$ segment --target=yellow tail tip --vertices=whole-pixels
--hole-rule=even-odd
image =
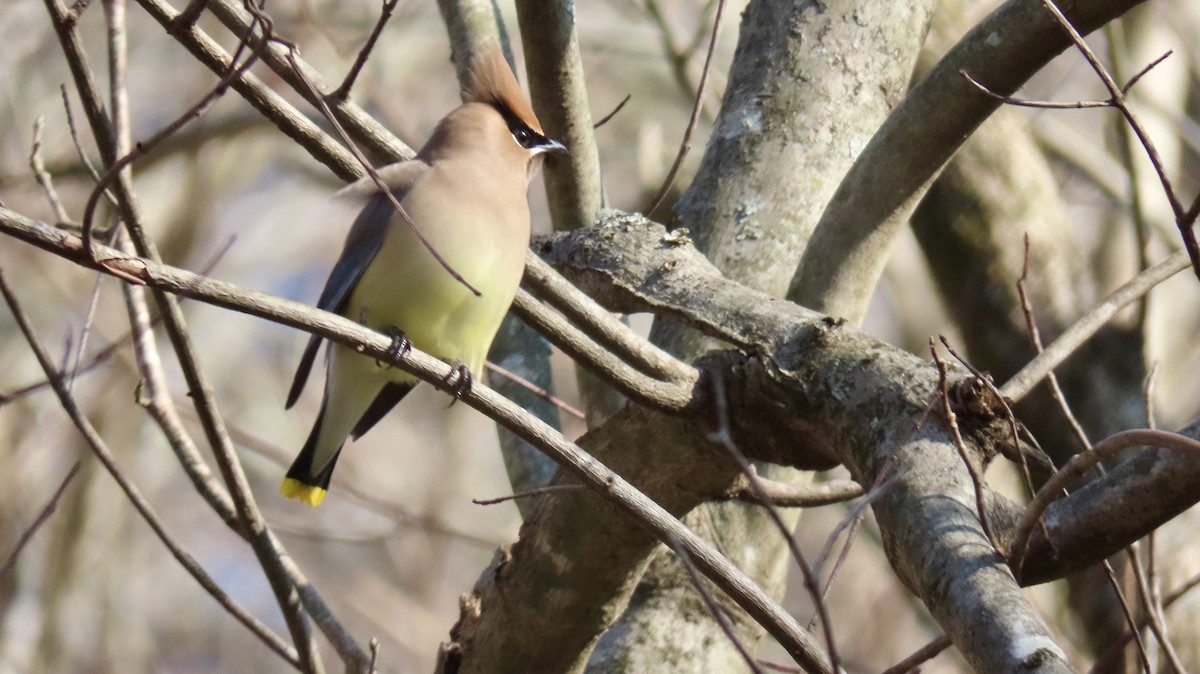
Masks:
[[[281,485],[279,490],[280,494],[287,498],[300,501],[312,507],[316,507],[320,505],[324,499],[327,493],[326,489],[319,487],[305,484],[293,478],[285,478]]]

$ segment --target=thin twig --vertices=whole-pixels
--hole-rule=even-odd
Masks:
[[[1174,216],[1187,253],[1195,274],[1200,278],[1200,250],[1193,227],[1196,217],[1193,210],[1200,213],[1200,196],[1191,208],[1186,210],[1176,193],[1157,148],[1128,104],[1124,90],[1102,64],[1083,38],[1052,0],[1042,0],[1043,4],[1051,13],[1070,38],[1108,90],[1114,107],[1119,110],[1145,150],[1157,174]]]
[[[65,85],[60,85],[60,90],[69,131],[76,151],[85,169],[95,182],[100,182],[101,175],[98,170],[85,151],[76,125],[68,92]],[[117,199],[110,191],[106,190],[105,195],[110,204],[117,206]]]
[[[1191,265],[1186,251],[1179,251],[1162,260],[1136,276],[1111,294],[1096,307],[1066,330],[1041,354],[1029,362],[1000,388],[1002,396],[1015,401],[1020,400],[1050,372],[1077,350],[1079,346],[1101,328],[1122,308],[1140,297],[1168,278]]]
[[[1147,74],[1154,68],[1173,55],[1173,50],[1167,50],[1166,52],[1146,65],[1141,70],[1128,80],[1126,84],[1121,89],[1123,94],[1128,94],[1132,88],[1141,78]]]
[[[1022,274],[1017,283],[1018,296],[1022,309],[1031,343],[1038,355],[1042,354],[1044,349],[1027,290],[1027,281],[1030,264],[1031,248],[1030,238],[1027,231],[1024,236],[1024,257]],[[1076,437],[1081,443],[1083,448],[1091,447],[1091,443],[1086,433],[1072,411],[1052,369],[1046,376],[1052,396],[1065,416]]]
[[[718,0],[708,0],[699,15],[695,31],[685,46],[677,46],[674,33],[663,9],[656,0],[642,0],[643,9],[650,18],[658,32],[661,49],[669,64],[676,84],[684,97],[691,98],[697,87],[688,71],[688,65],[691,59],[711,32],[707,24],[708,17]],[[704,114],[707,108],[701,108],[702,119],[711,121],[711,114]]]
[[[1151,366],[1150,370],[1145,379],[1143,390],[1146,427],[1152,430],[1157,430],[1157,426],[1155,418],[1154,401],[1155,388],[1157,381],[1157,377],[1159,370],[1159,364],[1156,360]]]
[[[1184,665],[1168,634],[1165,618],[1155,600],[1145,569],[1139,556],[1137,545],[1131,545],[1126,550],[1142,604],[1143,614],[1148,620],[1148,626],[1158,642],[1167,662],[1175,674],[1188,674]],[[1130,615],[1127,620],[1128,626],[1131,630],[1137,628],[1137,621]]]
[[[756,674],[764,674],[762,669],[751,655],[746,646],[737,635],[729,619],[724,610],[716,601],[705,585],[694,567],[688,554],[678,541],[672,540],[670,546],[686,571],[693,586],[697,591],[711,615],[752,672]]]
[[[37,181],[41,186],[53,211],[58,222],[65,223],[71,220],[54,187],[52,178],[46,169],[41,155],[42,139],[44,124],[44,118],[40,115],[36,120],[34,125],[32,146],[29,158],[29,165]]]
[[[39,117],[35,124],[33,146],[30,157],[30,165],[38,181],[42,186],[60,223],[66,223],[70,219],[54,188],[50,174],[46,171],[40,153],[44,118]],[[98,306],[100,286],[103,276],[98,274],[92,289],[88,308],[75,355],[75,365],[65,367],[69,372],[68,389],[73,389],[76,377],[89,337]],[[72,135],[76,142],[77,151],[82,154],[82,147],[78,145],[78,138],[72,129]],[[8,401],[13,398],[9,396],[0,396],[0,400]]]
[[[1150,256],[1151,228],[1147,220],[1144,206],[1145,196],[1138,163],[1134,161],[1135,140],[1128,124],[1118,119],[1115,124],[1118,140],[1116,153],[1123,167],[1130,186],[1128,208],[1133,223],[1136,242],[1137,271],[1141,272],[1150,266]],[[1124,66],[1124,34],[1121,28],[1121,22],[1110,22],[1104,29],[1109,59],[1115,76],[1121,79]],[[1146,335],[1150,311],[1150,300],[1148,294],[1138,301],[1136,328],[1138,334]],[[1131,85],[1127,84],[1123,91],[1127,93]]]
[[[42,525],[46,523],[56,510],[58,504],[68,487],[79,471],[82,465],[80,461],[76,460],[63,479],[58,487],[34,520],[20,536],[6,560],[0,568],[0,580],[4,579],[15,565],[22,551]]]
[[[551,393],[545,389],[514,373],[489,361],[485,363],[486,369],[517,384],[561,410],[580,420],[586,419],[584,413]]]
[[[380,640],[378,638],[372,637],[369,642],[370,658],[368,665],[368,674],[376,674],[381,644]]]
[[[756,662],[763,667],[773,672],[780,672],[786,674],[805,674],[803,670],[794,666],[781,664],[776,662],[766,660],[762,658],[756,658]]]
[[[617,105],[612,111],[593,124],[593,129],[597,129],[608,123],[612,119],[620,112],[631,99],[632,94],[627,94]]]
[[[1136,624],[1131,608],[1111,563],[1106,559],[1101,563],[1108,581],[1116,596],[1127,626],[1133,628]],[[1139,656],[1139,660],[1142,667],[1143,674],[1152,674],[1152,669],[1144,640],[1139,632],[1135,636]]]
[[[772,504],[751,464],[735,443],[730,432],[729,413],[723,378],[719,370],[713,370],[712,375],[713,405],[717,425],[715,430],[708,434],[708,439],[722,445],[739,466],[743,475],[756,492],[761,503],[784,539],[801,573],[805,587],[813,602],[822,624],[830,666],[833,673],[840,670],[839,658],[831,619],[819,585],[819,579],[800,549],[792,532],[783,520],[779,510]]]
[[[683,136],[678,153],[663,183],[655,195],[640,212],[648,215],[657,209],[670,190],[681,166],[690,149],[692,135],[699,122],[703,105],[704,95],[710,73],[714,53],[721,26],[721,20],[726,0],[718,0],[712,31],[703,69],[691,115]]]
[[[1003,95],[993,91],[973,78],[966,70],[960,69],[959,74],[977,90],[993,99],[1012,106],[1048,109],[1079,109],[1109,107],[1114,107],[1113,100],[1091,101],[1073,101],[1063,102],[1032,100]]]
[[[861,519],[869,507],[888,490],[903,473],[896,472],[894,463],[889,460],[877,474],[875,483],[872,487],[847,513],[839,522],[830,533],[824,546],[813,565],[814,570],[818,577],[824,575],[824,568],[832,552],[833,547],[843,531],[855,527],[855,521]],[[830,573],[830,578],[827,582],[826,593],[838,566],[842,562],[838,559]],[[852,535],[847,534],[847,546]]]
[[[336,99],[345,99],[349,97],[350,91],[366,62],[383,29],[390,18],[399,0],[383,0],[381,12],[370,34],[340,86],[330,96]]]
[[[885,670],[882,674],[907,674],[916,670],[923,664],[932,659],[953,645],[952,640],[944,633],[899,662]]]
[[[522,498],[545,495],[545,494],[563,491],[573,491],[587,488],[583,485],[577,484],[568,484],[564,485],[551,485],[528,490],[513,494],[489,499],[472,499],[473,504],[485,506],[492,505],[506,502]]]
[[[822,589],[822,600],[827,601],[833,585],[842,569],[865,516],[865,507],[857,507],[851,510],[852,515],[849,519],[849,525],[846,536],[838,556],[825,579]],[[826,552],[824,552],[815,567],[818,576],[822,575]],[[808,631],[814,631],[817,626],[817,617],[815,614],[810,620],[807,626]],[[831,550],[830,545],[836,541],[836,534],[831,534],[828,541],[826,551]]]
[[[1000,548],[994,535],[987,509],[983,474],[963,440],[951,402],[947,380],[947,369],[939,355],[932,336],[929,340],[929,348],[938,371],[943,411],[960,457],[970,476],[974,490],[977,512],[983,532],[993,549],[1001,556]],[[945,336],[940,339],[948,346]]]
[[[1138,623],[1137,629],[1129,630],[1116,639],[1105,652],[1098,657],[1088,674],[1094,674],[1098,672],[1110,671],[1110,666],[1121,654],[1130,641],[1134,641],[1139,631],[1147,626],[1149,617],[1143,616]],[[1163,611],[1181,599],[1192,590],[1200,586],[1200,573],[1183,582],[1180,586],[1164,597],[1162,604]]]

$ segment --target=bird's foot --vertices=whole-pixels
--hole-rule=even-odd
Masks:
[[[393,340],[386,351],[392,361],[399,360],[407,356],[413,350],[413,345],[404,332],[397,327],[393,326],[383,332]],[[391,363],[381,363],[377,360],[376,365],[380,367],[392,367]]]
[[[462,361],[456,360],[451,364],[452,370],[443,380],[449,389],[452,396],[452,405],[471,391],[473,380],[473,375],[467,367]]]

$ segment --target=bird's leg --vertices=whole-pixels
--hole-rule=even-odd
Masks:
[[[443,380],[445,384],[449,387],[452,397],[452,405],[470,392],[473,382],[473,375],[464,363],[460,360],[456,360],[451,363],[452,370]]]
[[[399,360],[407,356],[411,351],[413,347],[412,343],[401,329],[395,326],[391,326],[382,332],[393,339],[387,350],[388,354],[392,360]],[[385,365],[376,361],[377,366],[382,367]],[[393,367],[389,362],[386,367]]]

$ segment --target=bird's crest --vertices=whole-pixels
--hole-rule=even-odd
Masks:
[[[525,97],[497,42],[491,40],[478,49],[471,61],[471,84],[466,93],[467,100],[495,106],[502,114],[506,112],[510,113],[539,135],[544,133],[542,128],[531,106]]]

